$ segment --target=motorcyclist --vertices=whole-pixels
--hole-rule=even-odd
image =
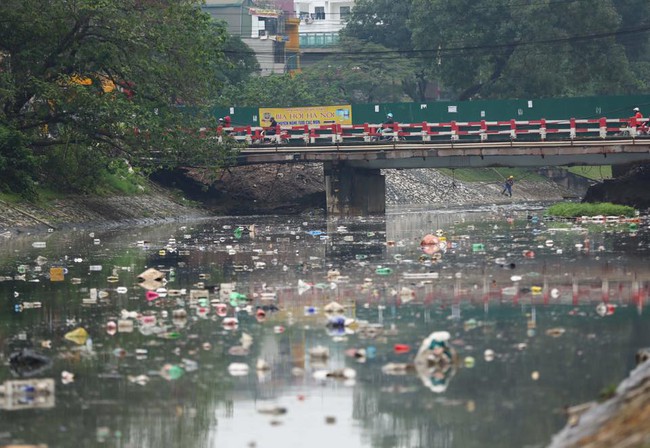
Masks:
[[[272,136],[276,135],[276,132],[278,124],[274,117],[272,116],[271,115],[269,125],[265,130],[265,136]]]
[[[381,125],[379,130],[378,131],[380,135],[383,138],[384,133],[389,133],[393,132],[394,118],[393,113],[389,112],[386,117],[386,119]]]
[[[645,120],[644,119],[643,115],[638,107],[634,107],[633,110],[634,115],[633,116],[634,121],[635,119],[636,124],[636,128],[637,134],[646,134],[648,130],[647,124]]]

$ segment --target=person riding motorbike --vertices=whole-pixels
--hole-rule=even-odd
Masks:
[[[648,125],[638,107],[633,108],[634,115],[630,121],[631,123],[636,122],[636,127],[637,135],[642,135],[648,133]]]
[[[265,129],[264,134],[265,132],[265,136],[272,136],[276,135],[277,126],[278,126],[277,122],[273,116],[271,118],[270,116],[270,121],[269,126]]]
[[[384,136],[384,134],[393,132],[394,118],[393,114],[389,112],[386,117],[386,120],[383,122],[378,130],[379,138],[382,139],[389,138]]]

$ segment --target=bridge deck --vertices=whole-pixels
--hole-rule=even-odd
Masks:
[[[401,141],[314,145],[264,145],[242,149],[236,161],[241,165],[272,163],[295,163],[344,161],[355,168],[380,169],[394,168],[399,169],[422,168],[519,166],[523,167],[587,165],[608,165],[642,161],[650,161],[650,138],[607,138],[609,139],[539,141],[453,142],[419,142]]]

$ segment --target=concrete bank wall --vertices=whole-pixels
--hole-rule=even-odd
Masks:
[[[28,203],[12,204],[0,201],[0,235],[7,236],[18,230],[37,229],[45,230],[49,228],[58,229],[82,224],[95,225],[151,223],[180,218],[200,217],[207,213],[203,210],[183,205],[161,190],[155,189],[151,194],[144,196],[121,196],[106,198],[102,197],[76,196],[54,200],[45,204],[37,205]]]
[[[515,180],[515,184],[512,189],[513,194],[511,198],[500,194],[503,189],[502,182],[495,181],[489,182],[463,182],[452,178],[434,169],[422,169],[418,170],[384,170],[386,177],[386,195],[387,205],[415,204],[474,205],[498,204],[528,201],[559,201],[580,196],[581,192],[568,189],[557,184],[550,180]]]
[[[55,200],[42,206],[27,203],[9,204],[0,201],[0,234],[8,235],[18,230],[37,228],[41,229],[70,227],[83,224],[89,225],[142,224],[212,215],[228,215],[269,213],[278,214],[294,214],[306,209],[325,209],[325,185],[322,164],[302,165],[265,165],[261,167],[239,167],[231,169],[211,184],[201,178],[201,173],[188,172],[195,182],[204,182],[209,187],[205,195],[193,197],[191,189],[185,192],[187,198],[205,204],[205,208],[188,206],[171,196],[167,190],[154,186],[151,194],[141,196],[113,197],[107,198],[78,196]],[[386,206],[409,204],[476,205],[511,203],[526,201],[560,201],[566,198],[580,196],[581,193],[564,188],[551,181],[522,180],[515,183],[512,199],[501,195],[502,186],[500,182],[464,182],[453,179],[434,169],[384,170],[386,178]],[[179,189],[185,184],[173,183]]]

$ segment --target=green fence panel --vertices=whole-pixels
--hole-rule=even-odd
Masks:
[[[216,107],[213,111],[214,115],[217,119],[224,116],[229,115],[234,126],[249,126],[247,125],[255,126],[259,124],[258,114],[260,109],[256,107],[230,107],[226,108],[222,107]]]
[[[391,103],[357,104],[352,105],[352,119],[355,124],[383,122],[389,112],[393,113],[396,122],[401,123],[468,121],[506,121],[512,119],[520,120],[553,119],[588,119],[604,117],[611,118],[624,118],[632,116],[632,107],[639,107],[646,117],[650,114],[650,95],[631,95],[629,96],[609,96],[562,98],[463,101],[443,101],[424,103]],[[231,116],[234,125],[258,125],[258,108],[248,107],[240,107],[226,108],[218,107],[214,109],[215,117]],[[268,108],[273,105],[260,105]]]

